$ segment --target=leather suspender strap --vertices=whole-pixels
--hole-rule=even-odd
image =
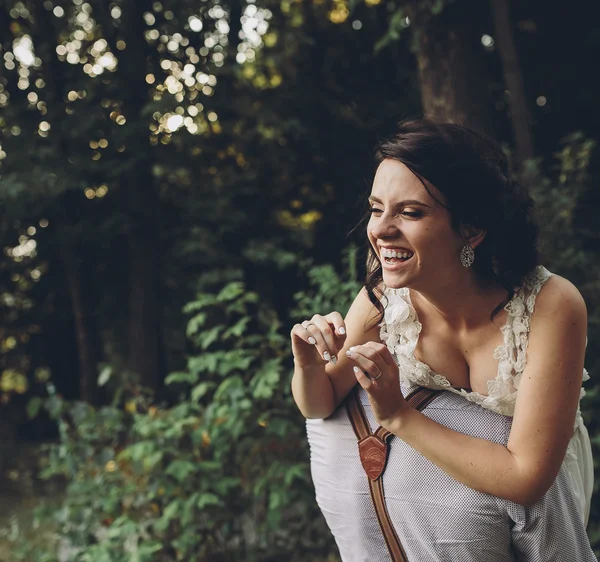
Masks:
[[[350,420],[357,438],[361,462],[367,475],[372,499],[376,513],[392,562],[408,562],[406,554],[397,535],[386,507],[382,481],[381,477],[385,469],[389,450],[389,440],[393,434],[382,427],[378,427],[375,433],[371,433],[370,425],[358,396],[358,386],[356,386],[346,401],[346,406]],[[441,391],[419,387],[404,398],[415,409],[420,410],[427,406]]]

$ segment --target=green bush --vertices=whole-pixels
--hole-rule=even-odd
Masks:
[[[69,553],[69,560],[81,562],[329,560],[336,560],[334,543],[314,500],[303,419],[294,404],[290,388],[292,369],[288,326],[283,326],[270,305],[235,281],[216,294],[203,293],[185,307],[190,316],[186,331],[193,349],[185,370],[171,374],[166,382],[179,398],[172,406],[160,406],[126,375],[115,404],[97,409],[83,402],[67,403],[52,391],[45,405],[59,425],[60,443],[50,446],[43,478],[64,478],[67,484],[64,505],[60,510],[42,510],[37,516],[56,530],[53,547],[33,552],[22,544],[15,550],[20,560],[56,561],[59,548]],[[356,253],[352,251],[347,261],[351,270],[344,273],[344,282],[331,266],[308,268],[310,290],[296,296],[298,320],[313,314],[315,302],[326,312],[336,308],[344,312],[359,288],[356,278]]]

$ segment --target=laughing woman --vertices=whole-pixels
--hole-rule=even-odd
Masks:
[[[295,365],[292,389],[297,406],[305,417],[317,500],[345,561],[533,562],[596,561],[585,532],[594,477],[590,443],[579,409],[584,371],[587,319],[584,301],[573,284],[538,264],[531,198],[509,175],[507,160],[495,142],[462,126],[421,120],[402,123],[397,134],[379,145],[370,201],[368,277],[345,319],[337,312],[315,316],[291,329]]]

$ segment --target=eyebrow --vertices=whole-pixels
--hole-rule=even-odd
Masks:
[[[416,205],[430,208],[430,206],[420,201],[416,200],[405,200],[394,205],[396,208],[406,206],[412,205]],[[375,202],[383,205],[383,201],[378,198],[374,196],[370,196],[368,200],[371,202]]]

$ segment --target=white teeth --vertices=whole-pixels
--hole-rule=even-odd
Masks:
[[[396,251],[391,249],[383,248],[381,252],[382,256],[385,258],[402,258],[406,259],[413,256],[412,252],[404,252]]]

